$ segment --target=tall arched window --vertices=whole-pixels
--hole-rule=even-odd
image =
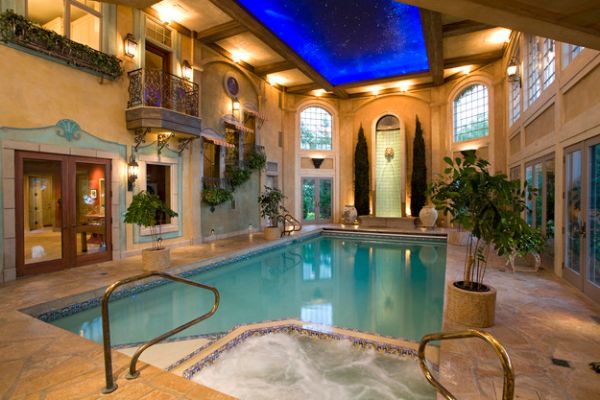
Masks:
[[[467,87],[458,94],[454,101],[453,114],[454,136],[454,141],[457,142],[484,137],[488,135],[489,131],[489,111],[488,90],[486,86],[482,84],[474,84]]]
[[[301,150],[332,150],[332,116],[328,111],[321,107],[315,106],[310,106],[303,110],[300,115]]]

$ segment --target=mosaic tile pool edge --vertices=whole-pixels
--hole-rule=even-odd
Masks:
[[[372,349],[378,352],[388,354],[415,359],[418,359],[418,352],[414,349],[377,341],[334,332],[325,332],[295,325],[288,325],[250,329],[245,331],[226,343],[198,362],[183,371],[183,377],[187,379],[191,379],[205,367],[211,364],[227,351],[235,347],[250,337],[264,336],[268,334],[279,333],[304,335],[322,340],[346,340],[351,341],[353,346],[363,349]],[[183,359],[166,368],[168,372],[212,345],[212,342],[203,346]]]

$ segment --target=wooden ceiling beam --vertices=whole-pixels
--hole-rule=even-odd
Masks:
[[[444,70],[443,42],[442,19],[440,13],[423,9],[420,9],[420,14],[423,33],[428,57],[430,72],[434,85],[441,85],[444,81]]]
[[[337,89],[315,70],[303,59],[281,40],[269,29],[260,22],[250,13],[235,0],[209,0],[210,2],[236,20],[250,32],[289,62],[293,64],[302,72],[322,88],[328,91],[333,91],[338,97],[347,98],[347,93],[343,90]]]
[[[389,94],[393,94],[406,93],[426,89],[436,86],[431,82],[423,83],[411,86],[405,93],[402,89],[398,88],[390,88],[381,90],[377,95],[378,96]],[[362,92],[350,94],[350,98],[374,97],[374,95],[369,92]]]
[[[247,32],[247,29],[238,22],[234,20],[227,22],[205,30],[198,32],[196,38],[202,42],[206,44],[215,43],[219,41],[242,33]]]
[[[483,23],[475,21],[469,20],[464,20],[453,23],[445,24],[442,26],[443,34],[443,38],[454,36],[472,33],[488,29],[494,28],[493,26]]]
[[[233,55],[228,51],[217,44],[215,43],[209,43],[211,44],[206,44],[206,46],[215,52],[231,61],[231,62],[235,62],[234,59]],[[250,64],[244,61],[240,61],[236,63],[255,74],[255,67]]]
[[[367,86],[372,85],[383,84],[391,82],[418,78],[429,77],[431,73],[427,72],[420,72],[416,73],[397,75],[381,78],[349,83],[347,84],[337,85],[336,88],[344,89],[345,90],[357,87]]]
[[[313,82],[314,83],[310,83],[292,86],[287,87],[286,90],[287,93],[298,94],[302,94],[307,93],[314,90],[322,89],[322,87],[317,84]]]
[[[504,50],[498,50],[490,52],[481,53],[465,56],[451,58],[444,60],[444,68],[452,68],[475,64],[480,65],[485,65],[498,60],[503,57]]]
[[[591,24],[584,18],[574,18],[581,14],[567,12],[564,6],[561,13],[556,11],[556,2],[548,1],[533,5],[531,1],[527,2],[520,0],[505,0],[501,1],[493,0],[397,0],[403,3],[450,15],[531,34],[549,38],[590,48],[600,50],[600,24]],[[588,9],[588,16],[597,11],[598,0],[587,0],[585,5]]]
[[[275,73],[292,69],[296,68],[295,65],[288,61],[282,61],[260,66],[255,67],[255,73],[260,76],[265,76],[269,74]]]

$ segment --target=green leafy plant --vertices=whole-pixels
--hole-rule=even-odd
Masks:
[[[355,150],[354,161],[354,176],[355,180],[354,195],[354,200],[358,215],[368,215],[370,212],[369,200],[370,178],[368,147],[363,128],[361,123],[358,134],[358,139]]]
[[[532,251],[539,252],[544,241],[540,231],[529,226],[523,219],[523,212],[526,208],[526,189],[522,189],[519,181],[510,181],[505,174],[491,175],[488,170],[489,162],[478,158],[473,151],[463,151],[463,158],[452,159],[448,157],[444,158],[447,166],[441,178],[430,186],[429,193],[436,208],[446,214],[452,214],[452,223],[457,223],[472,232],[465,263],[464,281],[455,283],[455,286],[471,291],[485,291],[489,290],[483,283],[490,247],[494,248],[500,256],[510,256],[516,253],[525,254]]]
[[[425,143],[422,129],[420,121],[417,115],[416,120],[415,137],[413,143],[413,159],[411,179],[411,199],[410,203],[411,213],[412,216],[418,216],[421,209],[426,204],[427,180],[427,173],[425,149]]]
[[[248,154],[246,161],[249,169],[254,170],[260,171],[264,169],[266,165],[267,160],[266,153],[254,150]]]
[[[0,41],[7,43],[12,43],[52,57],[74,66],[114,79],[122,74],[121,62],[117,57],[101,52],[83,44],[75,42],[53,31],[45,29],[35,24],[24,17],[15,13],[11,9],[0,13]]]
[[[203,190],[202,197],[203,201],[208,204],[212,207],[219,205],[225,202],[233,199],[233,193],[227,189],[221,188],[209,188]]]
[[[258,198],[258,203],[260,207],[260,216],[263,218],[268,218],[270,223],[270,227],[277,227],[279,216],[288,211],[281,205],[281,204],[286,197],[279,189],[269,187],[265,185],[265,190]]]
[[[150,228],[151,233],[153,240],[153,248],[158,250],[162,248],[161,244],[162,240],[160,236],[160,225],[165,222],[167,217],[173,218],[177,216],[177,213],[165,205],[157,195],[149,193],[145,191],[141,191],[133,196],[132,201],[127,210],[124,216],[124,222]]]
[[[241,167],[236,165],[228,165],[226,168],[225,175],[230,181],[231,184],[234,189],[240,186],[249,180],[251,176],[252,172],[250,169]]]

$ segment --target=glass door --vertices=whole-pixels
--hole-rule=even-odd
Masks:
[[[17,255],[17,276],[53,271],[62,269],[67,262],[68,256],[66,249],[66,235],[68,226],[66,222],[66,209],[63,196],[67,192],[64,178],[67,173],[67,164],[64,156],[19,152],[15,152],[15,164],[16,179],[15,183],[16,203],[16,225],[17,241],[16,245]]]
[[[600,303],[600,138],[595,138],[566,149],[565,162],[565,236],[564,278],[595,300]]]
[[[21,276],[54,271],[91,263],[111,260],[110,217],[110,160],[95,159],[36,153],[16,152],[16,189],[17,275]]]
[[[547,239],[546,248],[543,255],[543,260],[546,265],[553,265],[554,251],[554,230],[555,218],[554,214],[555,204],[555,162],[554,153],[527,163],[525,169],[525,174],[528,188],[536,188],[538,192],[526,200],[527,205],[526,218],[527,223],[534,227],[539,228]]]
[[[332,221],[332,178],[324,178],[308,177],[302,179],[302,220],[306,223],[326,223]]]
[[[563,277],[582,291],[583,285],[581,270],[582,230],[583,219],[582,202],[582,156],[583,150],[581,145],[577,145],[566,150],[565,159],[565,201],[564,208],[565,212],[564,225],[564,246]]]
[[[74,237],[70,242],[72,246],[71,252],[75,255],[75,266],[110,260],[109,248],[110,238],[110,202],[107,193],[107,178],[110,174],[110,160],[82,158],[70,158],[70,167],[73,177],[70,182],[71,186],[70,193],[74,194],[73,203],[70,209],[70,219]]]

